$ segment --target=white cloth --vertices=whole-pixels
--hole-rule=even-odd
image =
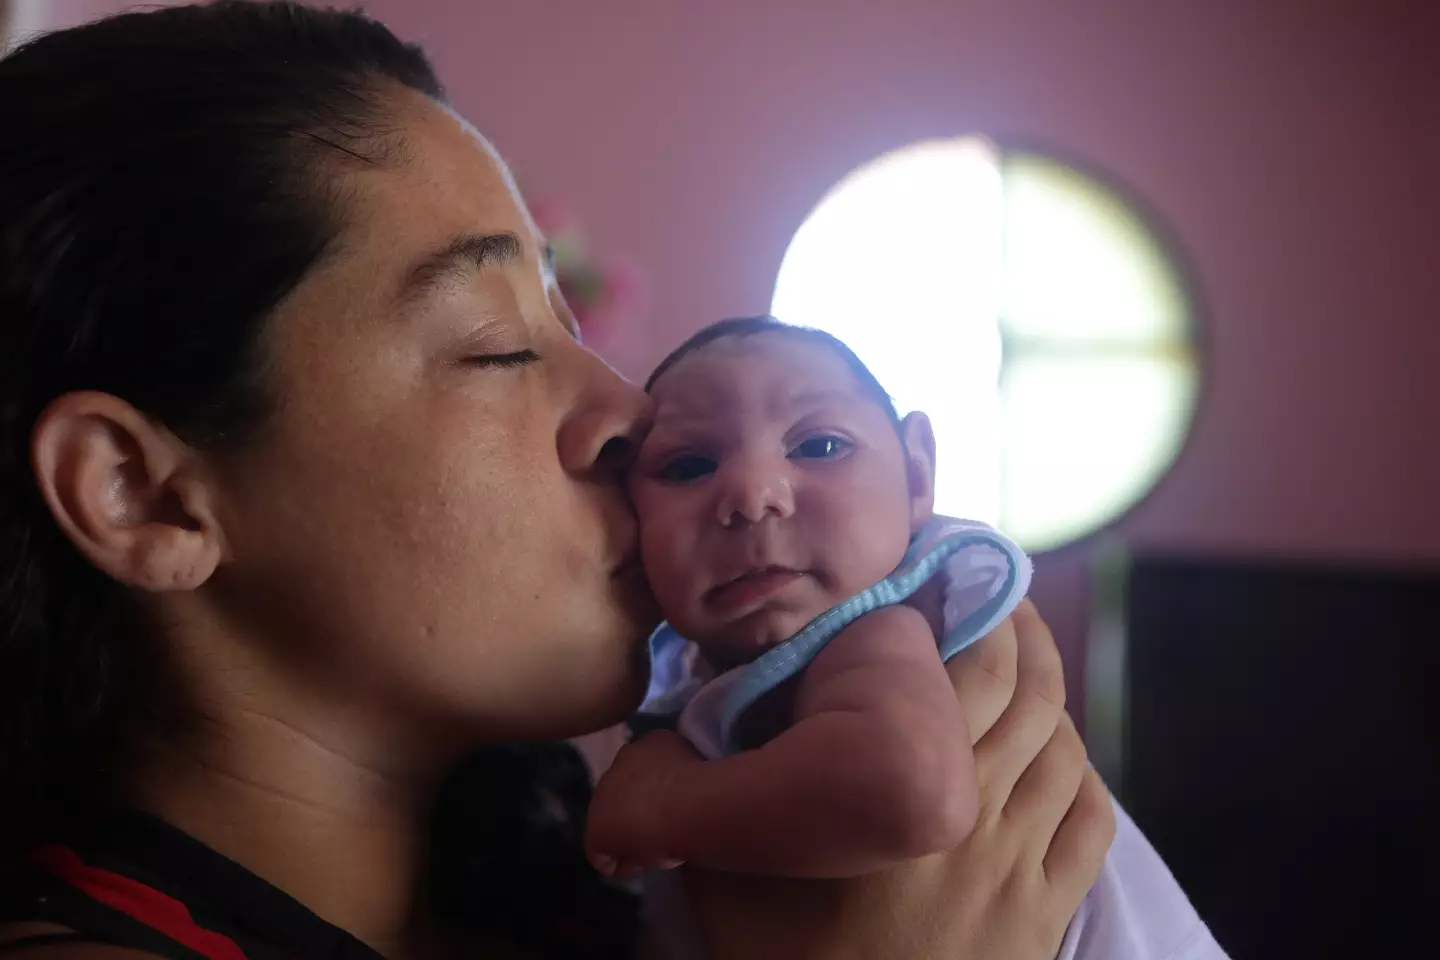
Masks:
[[[1117,832],[1097,881],[1077,911],[1066,934],[1057,960],[1229,960],[1158,854],[1124,810],[1116,803]]]

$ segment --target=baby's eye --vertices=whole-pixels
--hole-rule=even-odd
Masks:
[[[684,454],[675,457],[666,462],[657,473],[658,478],[665,482],[679,484],[689,483],[713,474],[717,465],[714,459],[692,454]]]
[[[851,444],[839,437],[828,435],[823,435],[807,439],[796,446],[789,455],[793,459],[832,459],[842,455],[850,448]]]

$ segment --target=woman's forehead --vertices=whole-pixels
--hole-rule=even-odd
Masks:
[[[463,237],[513,235],[527,257],[539,255],[543,242],[518,193],[508,168],[485,138],[453,110],[413,91],[404,90],[393,93],[400,144],[393,160],[345,173],[346,228],[338,248],[348,273],[368,286],[398,286],[406,281],[409,271],[427,255],[445,249]]]

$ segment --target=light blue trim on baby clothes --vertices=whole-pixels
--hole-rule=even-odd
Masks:
[[[1004,556],[1007,567],[1005,579],[995,593],[955,623],[948,622],[938,645],[944,662],[998,626],[1024,597],[1030,581],[1030,560],[1018,546],[999,533],[979,524],[966,524],[959,530],[933,538],[921,533],[893,574],[817,617],[794,636],[771,649],[745,668],[722,702],[720,714],[720,734],[725,756],[740,751],[734,737],[738,721],[761,697],[801,672],[841,630],[869,612],[905,601],[943,569],[945,563],[962,550],[985,547]],[[655,637],[663,645],[669,638]]]

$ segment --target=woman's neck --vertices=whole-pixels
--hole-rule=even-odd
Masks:
[[[203,727],[185,737],[153,736],[140,741],[130,767],[128,798],[299,900],[322,919],[349,932],[389,958],[421,954],[417,904],[425,858],[424,835],[436,778],[387,773],[365,759],[369,751],[357,749],[352,726],[344,744],[310,724],[304,729],[264,711],[233,709],[210,714]]]

